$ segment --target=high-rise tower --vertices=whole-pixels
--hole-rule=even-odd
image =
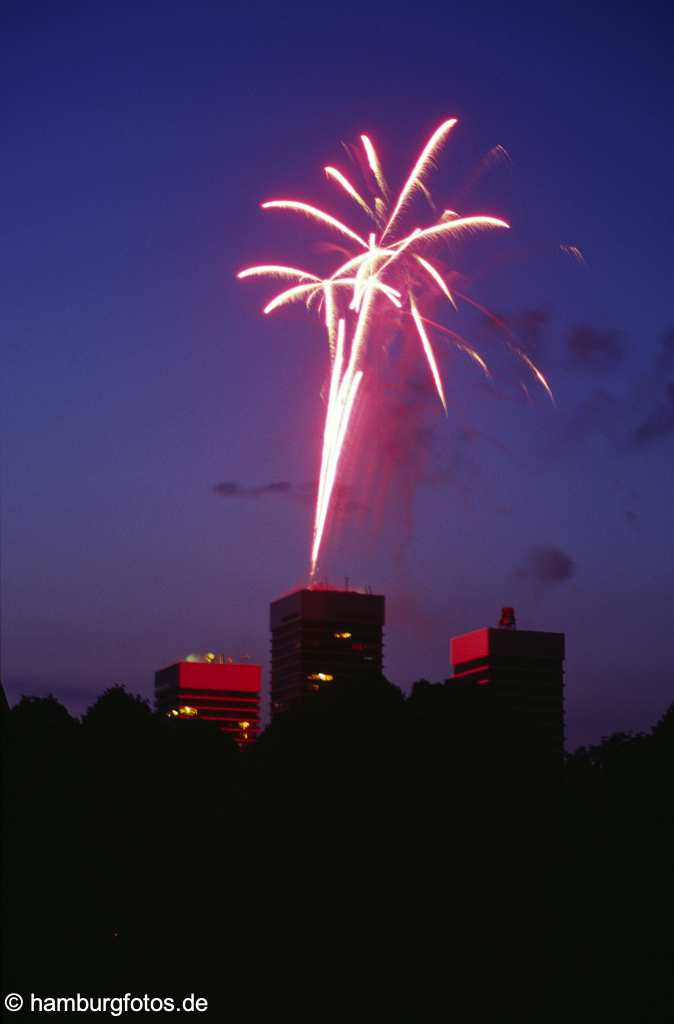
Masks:
[[[385,596],[357,591],[313,588],[298,590],[272,602],[270,613],[272,640],[271,699],[273,716],[292,707],[305,695],[336,682],[360,681],[381,675],[383,666],[383,627],[385,619]]]
[[[449,681],[452,685],[489,687],[493,695],[495,707],[501,707],[508,716],[516,716],[520,737],[529,737],[538,750],[557,760],[561,760],[564,745],[563,664],[565,653],[565,634],[516,629],[514,609],[504,607],[498,628],[485,627],[451,639],[451,658],[454,674]]]

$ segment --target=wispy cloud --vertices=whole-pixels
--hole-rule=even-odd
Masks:
[[[212,492],[223,498],[258,498],[273,495],[288,495],[292,493],[293,485],[287,481],[275,481],[260,485],[252,486],[245,486],[233,481],[225,481],[214,485]]]
[[[643,418],[634,431],[633,440],[636,447],[642,447],[648,444],[674,435],[674,379],[665,383],[663,395],[657,401],[647,416]]]
[[[579,324],[571,329],[567,338],[567,349],[572,365],[576,368],[594,371],[607,371],[618,365],[623,360],[625,353],[623,334],[619,330],[598,328],[588,324]]]
[[[258,485],[245,485],[235,481],[223,481],[213,486],[212,493],[222,498],[235,500],[246,499],[257,499],[271,497],[282,497],[297,501],[303,505],[312,506],[316,498],[317,482],[313,481],[296,483],[289,481],[275,481]],[[334,489],[334,509],[337,514],[345,514],[365,510],[365,505],[353,498],[351,488],[344,485],[337,485]]]
[[[531,548],[526,557],[524,564],[515,570],[515,575],[517,579],[545,585],[555,586],[573,578],[576,572],[575,562],[571,556],[558,547],[552,546],[537,546]]]

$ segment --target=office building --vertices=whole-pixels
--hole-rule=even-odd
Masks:
[[[272,602],[270,613],[272,640],[271,698],[273,716],[290,708],[307,695],[333,683],[360,682],[381,675],[383,668],[383,627],[385,619],[385,598],[381,595],[346,589],[342,590],[315,587],[296,591]]]
[[[530,739],[537,749],[561,760],[564,745],[563,666],[565,651],[565,634],[516,629],[514,609],[504,608],[497,628],[484,627],[451,639],[450,655],[454,673],[449,685],[489,687],[494,699],[494,707],[501,707],[506,714],[516,716],[519,736]]]
[[[237,664],[223,656],[209,653],[204,655],[191,655],[186,659],[161,670],[155,674],[155,701],[157,711],[172,718],[213,722],[242,746],[254,740],[260,731],[261,667],[247,663]]]

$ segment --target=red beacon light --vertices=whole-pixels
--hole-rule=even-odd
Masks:
[[[498,625],[498,629],[508,629],[513,630],[517,629],[516,624],[515,609],[512,607],[503,607],[501,611],[501,616]]]

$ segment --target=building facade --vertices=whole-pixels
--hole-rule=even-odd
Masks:
[[[155,673],[155,705],[158,712],[172,718],[189,719],[213,722],[242,746],[254,740],[260,732],[261,667],[253,664],[236,664],[222,656],[208,654],[202,656],[194,655]]]
[[[307,695],[335,682],[347,683],[381,675],[383,668],[383,629],[385,618],[385,600],[383,596],[358,591],[314,588],[298,590],[271,603],[270,622],[272,637],[271,702],[273,716],[291,708]]]
[[[564,678],[565,634],[515,629],[514,609],[503,609],[499,628],[482,628],[451,639],[450,656],[454,674],[449,681],[450,685],[490,687],[495,703],[509,715],[515,715],[520,728],[519,735],[530,738],[533,745],[556,760],[562,758],[564,746]]]

